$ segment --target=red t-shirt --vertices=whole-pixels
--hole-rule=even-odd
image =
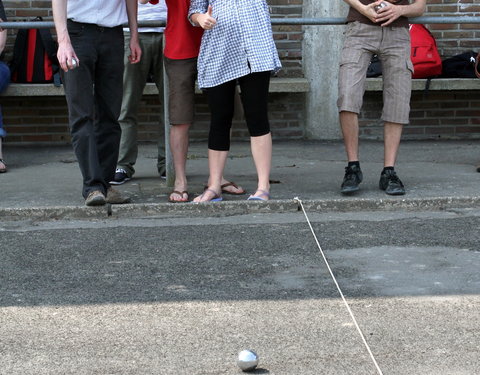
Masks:
[[[190,0],[166,0],[168,10],[167,15],[167,25],[164,32],[165,38],[165,43],[164,54],[167,58],[174,59],[187,59],[197,57],[199,53],[200,45],[203,32],[202,28],[192,26],[187,17],[190,4]]]

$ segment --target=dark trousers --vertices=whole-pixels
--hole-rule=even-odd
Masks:
[[[80,61],[79,67],[62,75],[69,112],[69,121],[73,146],[83,178],[83,184],[82,195],[86,198],[91,191],[100,190],[105,194],[114,176],[118,157],[121,129],[118,120],[121,108],[123,84],[122,79],[124,66],[123,59],[124,48],[122,27],[109,28],[93,25],[73,22],[68,20],[68,29],[73,47]]]
[[[0,93],[4,91],[8,86],[10,82],[10,74],[11,76],[10,70],[7,64],[6,64],[2,61],[0,61]],[[0,105],[0,138],[2,138],[6,137],[6,132],[3,127],[3,119],[1,107]]]
[[[230,148],[230,130],[234,113],[234,105],[235,87],[238,80],[241,91],[241,100],[243,105],[247,126],[251,137],[263,136],[270,132],[270,128],[268,118],[268,97],[270,77],[270,72],[261,72],[247,75],[238,79],[227,82],[218,86],[206,89],[211,115],[211,121],[208,144],[208,149],[219,151],[228,151]]]

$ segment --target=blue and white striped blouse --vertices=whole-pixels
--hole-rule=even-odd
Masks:
[[[202,40],[200,52],[198,59],[198,82],[200,88],[207,88],[217,86],[221,84],[255,72],[276,71],[280,69],[281,65],[272,34],[269,10],[266,0],[191,0],[189,17],[195,13],[206,13],[209,5],[212,5],[213,17],[217,20],[217,24],[210,30],[205,31]]]

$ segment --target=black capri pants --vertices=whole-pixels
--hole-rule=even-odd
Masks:
[[[211,121],[208,144],[208,149],[219,151],[229,151],[230,147],[230,130],[234,113],[234,103],[235,87],[238,80],[241,91],[241,99],[244,109],[247,126],[251,137],[256,137],[265,135],[270,133],[270,127],[268,119],[268,97],[270,77],[270,71],[265,72],[253,73],[242,77],[205,90],[207,94],[209,107],[211,112]]]

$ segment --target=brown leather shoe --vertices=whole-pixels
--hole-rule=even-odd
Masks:
[[[85,200],[85,205],[88,206],[100,206],[105,204],[106,200],[104,195],[101,191],[97,190],[89,193],[89,194]]]
[[[111,187],[107,190],[106,202],[112,204],[123,204],[128,203],[132,200],[128,197],[123,196],[119,191]]]

